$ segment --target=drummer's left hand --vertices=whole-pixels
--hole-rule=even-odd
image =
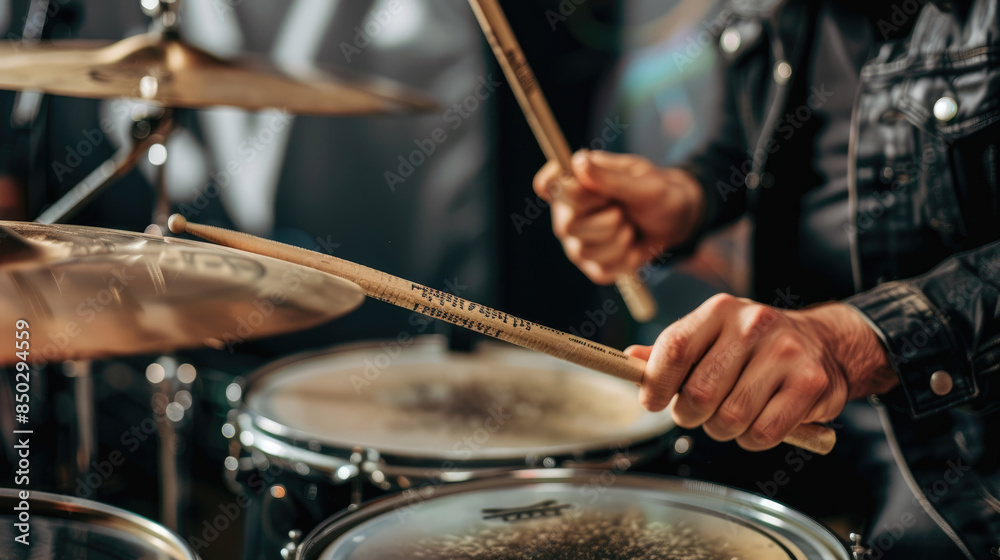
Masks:
[[[734,439],[746,450],[764,450],[775,446],[800,423],[832,421],[844,407],[847,400],[885,392],[899,383],[879,338],[858,311],[844,304],[831,303],[799,311],[784,310],[720,293],[663,331],[652,346],[632,346],[625,352],[648,361],[639,397],[643,406],[652,411],[663,410],[677,393],[671,416],[683,428],[702,426],[709,436],[722,442]]]

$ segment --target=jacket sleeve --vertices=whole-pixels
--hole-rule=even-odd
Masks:
[[[993,407],[1000,404],[998,396],[990,393],[990,383],[1000,371],[1000,242],[994,242],[978,249],[952,256],[924,275],[909,280],[889,282],[845,300],[864,314],[886,345],[890,360],[901,380],[901,395],[896,395],[915,417],[922,417],[959,404]],[[891,404],[894,397],[890,394],[886,396]]]
[[[706,213],[701,231],[705,232],[722,227],[740,217],[746,210],[746,174],[750,172],[747,139],[738,109],[738,89],[728,69],[730,61],[717,52],[714,65],[715,83],[720,85],[722,93],[718,98],[718,107],[708,116],[711,120],[706,141],[684,162],[677,166],[691,174],[699,183],[705,195]]]

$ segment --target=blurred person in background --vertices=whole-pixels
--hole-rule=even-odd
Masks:
[[[1000,110],[998,106],[1000,18],[995,0],[936,2],[741,1],[724,4],[713,30],[718,52],[720,99],[705,147],[674,167],[661,167],[640,156],[581,151],[569,179],[549,164],[536,175],[535,191],[552,205],[554,228],[571,260],[595,282],[604,283],[647,262],[657,252],[686,250],[706,233],[747,215],[752,223],[750,300],[718,295],[663,331],[652,346],[632,347],[630,352],[649,361],[641,398],[648,409],[661,410],[677,395],[672,414],[682,427],[701,426],[715,440],[734,440],[749,451],[772,448],[798,423],[834,420],[849,400],[873,395],[905,492],[888,493],[866,536],[875,554],[887,558],[996,557],[1000,527],[1000,460],[994,452],[999,434],[993,383],[999,362],[1000,172]],[[829,485],[843,493],[855,490],[835,479]]]

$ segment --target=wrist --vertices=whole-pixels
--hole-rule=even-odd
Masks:
[[[697,179],[689,172],[681,168],[663,168],[665,182],[677,195],[673,204],[678,205],[672,211],[678,224],[684,224],[679,229],[677,239],[672,240],[672,245],[680,245],[691,241],[702,233],[707,220],[706,201],[705,193]]]
[[[796,312],[800,317],[805,328],[821,345],[830,362],[840,369],[848,384],[848,400],[887,392],[900,383],[899,379],[889,360],[885,346],[875,331],[858,311],[851,306],[837,302],[831,302]]]

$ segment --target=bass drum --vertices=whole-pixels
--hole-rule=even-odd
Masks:
[[[195,553],[177,536],[165,528],[149,520],[123,510],[83,499],[31,491],[26,501],[21,499],[19,489],[0,489],[0,537],[4,551],[0,556],[6,560],[197,560]],[[24,534],[18,524],[27,525],[27,546],[14,539]]]
[[[695,480],[619,474],[613,471],[527,470],[470,482],[392,496],[371,502],[352,513],[340,514],[321,525],[297,547],[291,543],[283,556],[306,560],[384,560],[421,558],[490,560],[587,558],[616,559],[657,558],[667,560],[849,560],[847,549],[826,527],[776,502],[746,492]]]
[[[474,476],[529,467],[630,465],[659,454],[667,443],[665,435],[674,425],[667,412],[650,413],[639,407],[635,385],[543,355],[506,345],[484,344],[471,353],[450,352],[443,337],[414,338],[406,346],[397,341],[357,345],[283,361],[266,368],[251,377],[235,420],[233,456],[226,462],[237,469],[252,504],[247,526],[249,559],[269,557],[287,541],[289,530],[308,531],[336,511],[390,491],[467,480]]]

